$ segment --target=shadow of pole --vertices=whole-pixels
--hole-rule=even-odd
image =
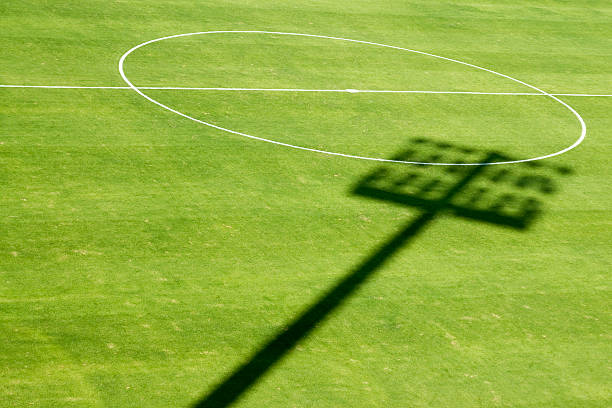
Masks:
[[[376,171],[362,180],[354,192],[361,195],[420,208],[422,212],[417,218],[410,222],[398,233],[382,245],[331,289],[255,353],[207,395],[192,407],[197,408],[225,408],[235,402],[269,370],[295,347],[297,343],[306,337],[335,310],[343,303],[401,248],[407,245],[432,221],[442,212],[451,212],[457,216],[524,230],[538,212],[537,202],[529,198],[517,213],[509,215],[501,212],[505,202],[514,200],[513,196],[504,194],[488,208],[482,209],[474,206],[483,194],[484,188],[477,189],[469,194],[468,200],[460,196],[467,186],[490,166],[470,166],[450,171],[452,183],[441,183],[439,178],[434,178],[421,183],[417,193],[406,193],[403,188],[418,176],[412,174],[402,175],[400,179],[391,177],[385,172]],[[515,187],[521,188],[531,185],[542,185],[549,186],[549,179],[528,178],[524,175],[516,179]],[[498,172],[489,177],[488,182],[499,182],[502,178],[508,179],[508,170],[503,169],[502,174]],[[488,153],[481,162],[492,162],[507,159],[496,153]],[[437,188],[439,193],[431,199],[431,192]],[[385,186],[381,186],[380,182],[392,180]],[[422,169],[430,166],[418,166]]]
[[[287,329],[278,334],[250,358],[248,362],[241,366],[237,370],[201,401],[193,406],[199,408],[218,408],[227,407],[235,401],[263,375],[289,352],[319,324],[323,321],[337,308],[357,289],[400,248],[406,245],[409,240],[417,235],[436,215],[432,212],[427,212],[420,216],[380,248],[362,264],[358,267],[290,324]]]
[[[404,246],[421,231],[431,221],[435,218],[439,210],[444,208],[445,204],[472,179],[484,169],[481,165],[473,168],[466,176],[449,190],[443,198],[431,204],[431,208],[423,213],[376,251],[372,255],[290,324],[286,330],[280,333],[251,357],[248,362],[241,366],[231,375],[201,401],[193,406],[199,408],[220,408],[227,407],[235,401],[266,372],[286,355],[300,340],[304,338],[320,323],[324,320],[354,292],[399,249]],[[487,157],[488,162],[492,157]]]

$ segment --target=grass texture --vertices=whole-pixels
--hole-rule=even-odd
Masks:
[[[414,167],[335,157],[263,143],[207,127],[161,109],[130,90],[0,88],[0,407],[189,407],[197,402],[407,223],[421,215],[421,209],[353,195],[353,187],[373,170],[412,171]],[[608,407],[612,402],[610,289],[612,200],[609,161],[612,97],[561,97],[582,115],[588,127],[587,140],[575,150],[545,161],[547,166],[571,169],[571,175],[555,177],[556,194],[542,196],[542,215],[525,231],[441,213],[329,316],[236,400],[236,407]],[[550,92],[612,94],[612,5],[607,1],[433,1],[257,0],[201,1],[4,0],[0,5],[0,84],[125,86],[116,67],[121,54],[139,43],[167,35],[212,30],[259,30],[317,34],[376,42],[433,53],[498,71]],[[580,134],[579,122],[562,106],[546,97],[530,96],[194,91],[146,90],[146,94],[188,115],[230,129],[299,146],[389,159],[419,138],[525,158],[551,153],[572,144]],[[235,87],[533,92],[525,86],[469,67],[408,52],[333,40],[258,34],[222,34],[166,40],[137,50],[126,61],[126,73],[137,86]],[[463,160],[466,153],[444,156],[448,160]],[[425,175],[446,170],[418,167]]]

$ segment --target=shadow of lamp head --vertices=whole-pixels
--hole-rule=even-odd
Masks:
[[[557,167],[536,162],[526,162],[508,165],[454,166],[424,165],[401,166],[395,165],[382,165],[362,179],[353,189],[354,194],[412,207],[431,212],[445,212],[464,218],[520,229],[528,228],[541,212],[541,202],[544,197],[555,193],[558,189],[555,176],[571,174],[570,170],[564,167]],[[426,162],[448,162],[457,163],[510,161],[514,159],[496,152],[479,151],[475,149],[421,139],[415,139],[409,148],[392,158],[396,160]]]

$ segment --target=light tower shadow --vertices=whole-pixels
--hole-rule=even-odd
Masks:
[[[225,408],[235,402],[270,369],[284,357],[340,306],[401,248],[408,245],[436,218],[445,214],[520,230],[526,230],[541,213],[543,199],[559,190],[555,178],[572,173],[568,168],[546,165],[536,161],[517,164],[507,165],[446,166],[385,164],[379,167],[359,181],[352,189],[353,194],[421,209],[420,215],[410,221],[397,233],[370,253],[366,258],[330,289],[308,307],[282,330],[269,340],[247,360],[192,407],[198,408]],[[395,156],[393,160],[428,162],[475,162],[486,163],[514,160],[497,152],[486,152],[446,143],[415,139],[407,149]]]

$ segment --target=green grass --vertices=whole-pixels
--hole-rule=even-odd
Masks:
[[[0,407],[186,407],[198,400],[417,214],[418,210],[352,195],[353,185],[381,164],[310,153],[258,142],[209,128],[165,111],[129,90],[0,89]],[[612,199],[609,161],[612,98],[562,97],[584,117],[589,131],[581,147],[545,163],[572,168],[572,176],[556,178],[560,192],[543,198],[544,214],[524,232],[446,215],[438,218],[236,403],[241,407],[606,407],[611,405],[610,257]],[[138,43],[167,35],[205,30],[265,30],[310,33],[377,42],[434,53],[499,71],[551,92],[612,94],[611,7],[608,1],[386,1],[186,1],[42,1],[10,0],[0,3],[0,84],[125,86],[116,68],[120,55]],[[570,145],[579,136],[579,123],[560,105],[543,97],[441,95],[293,94],[162,91],[147,91],[148,95],[196,117],[235,130],[303,146],[390,158],[416,136],[482,149],[494,149],[522,158],[549,153]],[[174,86],[409,89],[525,92],[525,87],[467,67],[393,50],[319,39],[238,35],[229,37],[174,39],[138,50],[126,61],[126,72],[137,85]]]

